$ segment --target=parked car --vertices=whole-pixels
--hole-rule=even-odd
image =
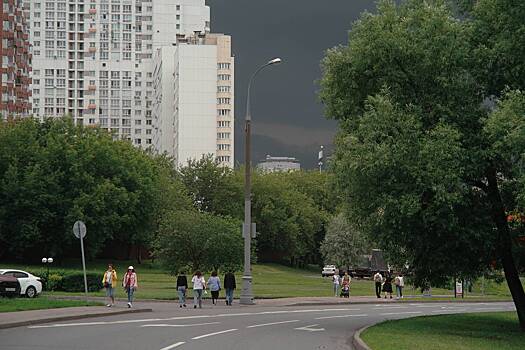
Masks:
[[[10,297],[15,296],[19,296],[21,288],[18,279],[10,275],[0,275],[0,296],[8,296]]]
[[[7,269],[2,269],[0,272],[0,276],[10,276],[14,277],[18,280],[20,288],[18,293],[22,296],[25,296],[29,298],[33,298],[42,293],[42,283],[39,277],[33,275],[27,272],[21,270]]]
[[[333,276],[336,272],[336,266],[334,265],[325,265],[321,273],[323,278],[324,277]]]

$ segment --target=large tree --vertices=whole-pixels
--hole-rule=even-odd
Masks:
[[[513,256],[513,233],[506,219],[509,212],[523,211],[523,132],[525,121],[522,107],[523,97],[519,92],[504,94],[505,86],[522,89],[525,79],[525,43],[522,36],[510,34],[525,31],[523,1],[481,0],[470,4],[468,15],[457,19],[448,1],[421,1],[409,0],[398,6],[394,1],[380,1],[377,14],[365,14],[353,25],[348,45],[330,50],[324,60],[320,96],[326,107],[326,114],[340,122],[334,166],[338,184],[347,205],[349,218],[365,228],[397,264],[409,263],[418,286],[441,283],[452,277],[474,277],[485,271],[494,260],[502,266],[517,309],[521,327],[525,330],[525,296]]]

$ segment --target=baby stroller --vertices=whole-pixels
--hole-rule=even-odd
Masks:
[[[344,284],[342,287],[340,295],[340,297],[349,298],[349,286],[348,284]]]

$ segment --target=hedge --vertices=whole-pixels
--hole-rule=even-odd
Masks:
[[[45,290],[50,291],[77,292],[84,292],[84,276],[82,271],[72,271],[54,270],[50,272],[48,277],[46,273],[32,274],[39,275]],[[97,292],[103,288],[102,281],[102,277],[100,273],[90,272],[86,273],[88,288],[88,292]]]

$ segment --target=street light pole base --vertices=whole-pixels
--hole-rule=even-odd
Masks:
[[[239,301],[241,305],[255,305],[254,298],[252,291],[252,276],[250,275],[245,275],[243,276],[242,277],[242,289],[240,297],[240,301]]]

